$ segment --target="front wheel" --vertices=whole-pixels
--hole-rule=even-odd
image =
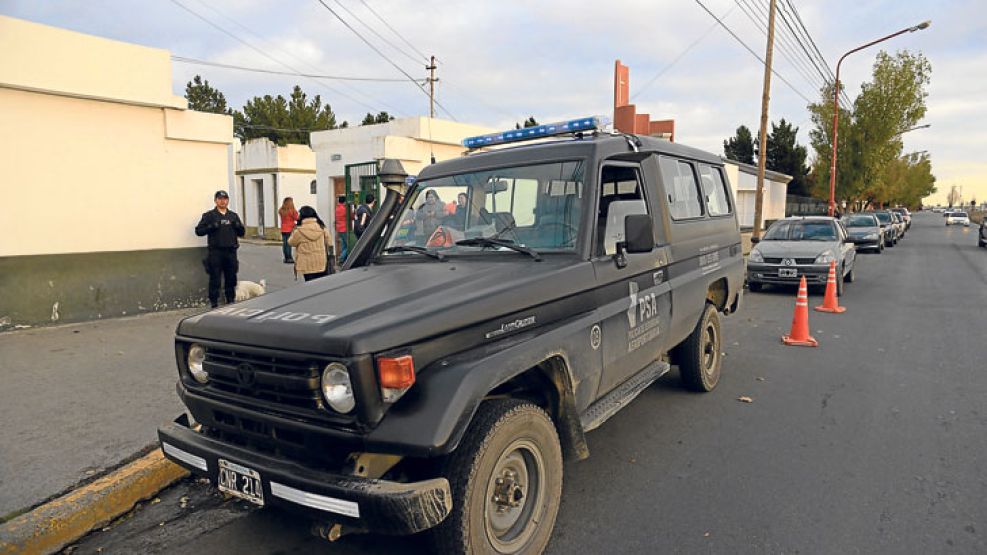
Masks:
[[[537,554],[543,552],[549,541],[558,512],[562,487],[563,464],[559,439],[551,419],[545,411],[530,402],[510,399],[483,402],[478,410],[465,436],[455,451],[444,461],[442,473],[449,481],[453,502],[453,509],[447,518],[430,532],[430,537],[435,553],[496,554]]]
[[[719,315],[715,307],[708,302],[696,327],[687,339],[676,348],[677,352],[674,358],[678,363],[681,377],[688,388],[698,392],[708,392],[713,390],[716,386],[720,377],[721,365],[721,331]]]
[[[853,283],[855,280],[855,263],[844,277],[844,281],[848,283]]]

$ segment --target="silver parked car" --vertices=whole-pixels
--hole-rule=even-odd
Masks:
[[[826,286],[830,263],[835,261],[837,270],[837,294],[842,295],[844,282],[853,282],[856,257],[856,249],[843,224],[832,217],[814,216],[810,217],[791,217],[780,220],[771,225],[760,240],[755,240],[748,261],[747,273],[748,289],[753,292],[761,290],[764,284],[797,284],[804,275],[809,285]]]

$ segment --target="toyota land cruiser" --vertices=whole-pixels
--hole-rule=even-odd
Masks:
[[[655,138],[601,132],[596,117],[464,140],[466,147],[487,147],[525,137],[564,137],[477,152],[426,167],[409,186],[399,162],[385,160],[379,176],[389,192],[340,273],[184,319],[176,329],[177,391],[189,412],[158,430],[165,456],[213,482],[221,490],[256,504],[292,508],[314,517],[317,532],[333,540],[348,532],[410,534],[428,530],[438,553],[539,553],[547,545],[556,519],[562,487],[563,460],[589,457],[585,434],[600,425],[676,364],[687,388],[710,392],[720,380],[722,356],[720,316],[738,310],[744,274],[738,223],[722,160],[713,154]]]

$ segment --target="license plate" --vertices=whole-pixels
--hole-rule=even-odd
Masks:
[[[259,506],[264,506],[263,490],[259,473],[254,470],[219,458],[218,490],[246,500]]]
[[[793,278],[798,276],[797,269],[791,268],[782,268],[778,270],[779,274],[779,277],[784,277]]]

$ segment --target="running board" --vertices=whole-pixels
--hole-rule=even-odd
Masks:
[[[661,361],[654,361],[648,367],[636,374],[595,402],[586,410],[580,418],[583,429],[587,432],[597,428],[634,399],[646,388],[670,370],[671,366],[667,362]]]

